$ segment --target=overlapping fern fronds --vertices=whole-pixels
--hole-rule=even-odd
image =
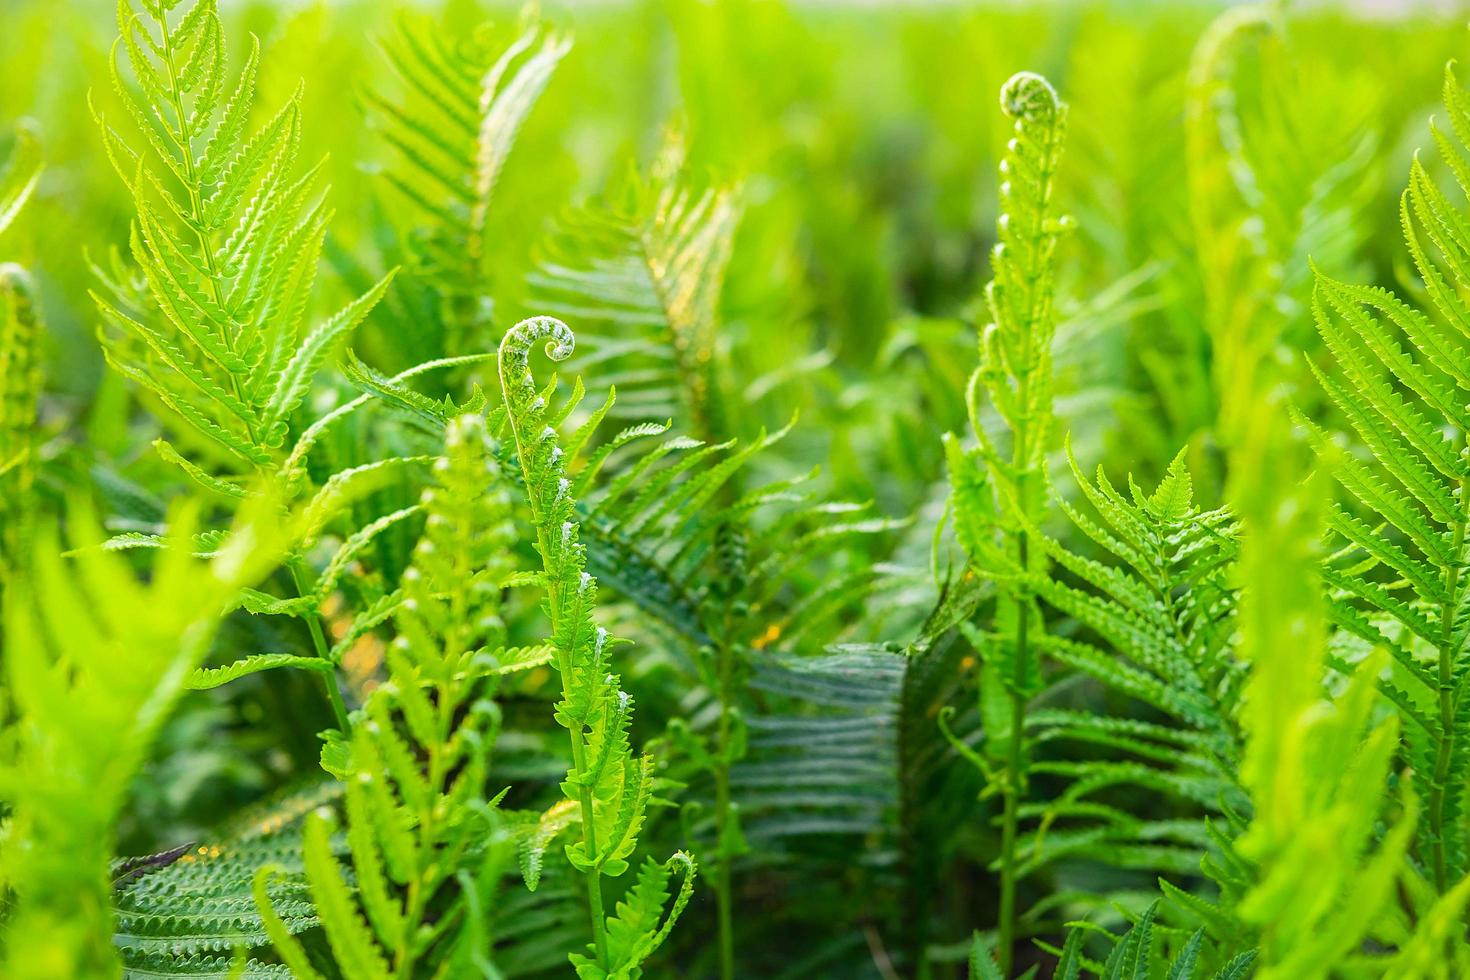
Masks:
[[[628,421],[654,422],[672,417],[685,419],[696,437],[713,442],[727,437],[716,367],[721,356],[718,339],[719,299],[740,215],[737,190],[726,187],[705,187],[686,172],[682,135],[671,129],[649,175],[634,175],[604,203],[570,212],[545,246],[537,272],[530,278],[532,307],[585,323],[583,366],[603,365],[599,379],[623,391],[615,413]]]
[[[979,337],[979,362],[966,389],[970,427],[978,445],[967,451],[952,434],[945,438],[956,532],[972,574],[998,578],[992,629],[973,633],[982,662],[978,695],[991,765],[986,766],[1004,800],[1001,852],[1000,954],[1002,969],[1010,969],[1015,910],[1016,848],[1019,809],[1027,786],[1026,706],[1042,685],[1038,643],[1044,625],[1028,580],[1045,569],[1046,555],[1030,541],[1045,506],[1045,466],[1054,424],[1052,350],[1056,327],[1056,247],[1070,220],[1057,216],[1053,189],[1065,131],[1067,110],[1050,83],[1034,73],[1022,72],[1009,79],[1001,91],[1001,108],[1013,121],[1014,134],[1000,163],[1000,214],[992,257],[993,278],[984,292],[991,320]],[[982,398],[999,425],[988,429]]]
[[[254,950],[270,943],[253,895],[253,880],[264,864],[278,869],[267,892],[284,928],[295,934],[318,925],[315,908],[310,901],[301,854],[301,823],[306,814],[341,797],[341,786],[334,780],[291,793],[240,813],[209,843],[182,846],[163,853],[113,862],[117,930],[112,941],[122,954],[125,979],[134,980],[163,977],[229,977],[237,950]],[[289,977],[286,967],[252,960],[245,963],[244,977]]]
[[[245,510],[230,546],[207,562],[194,557],[187,543],[188,514],[177,521],[179,539],[155,567],[148,583],[139,583],[123,558],[95,547],[101,536],[91,515],[78,508],[71,524],[76,557],[62,558],[55,533],[39,533],[25,575],[7,592],[5,610],[6,659],[13,714],[7,727],[0,788],[12,814],[4,854],[5,886],[18,897],[7,917],[3,946],[6,976],[90,978],[116,974],[118,953],[113,946],[112,882],[108,873],[118,816],[127,792],[157,732],[184,689],[189,673],[202,659],[227,602],[239,587],[265,572],[279,551],[279,536],[269,532],[268,507]]]
[[[1119,785],[1162,796],[1197,810],[1240,809],[1247,803],[1235,780],[1241,746],[1235,714],[1244,675],[1233,655],[1236,595],[1230,580],[1238,551],[1236,520],[1225,510],[1202,511],[1193,500],[1192,483],[1181,452],[1152,494],[1129,481],[1126,496],[1099,470],[1089,481],[1072,461],[1074,478],[1097,519],[1059,498],[1058,504],[1079,531],[1108,555],[1106,563],[1074,553],[1039,531],[1032,539],[1053,563],[1053,574],[1033,576],[1030,587],[1049,606],[1087,631],[1081,637],[1043,636],[1037,643],[1047,655],[1173,721],[1168,724],[1058,709],[1035,710],[1026,720],[1037,740],[1089,746],[1103,757],[1038,762],[1033,772],[1064,776],[1071,785],[1052,801],[1024,806],[1023,816],[1043,818],[1026,865],[1029,869],[1062,855],[1088,857],[1119,865],[1188,874],[1196,871],[1209,839],[1204,822],[1194,819],[1149,820],[1118,810],[1099,799]]]
[[[489,318],[485,261],[487,224],[498,179],[523,124],[571,45],[570,39],[527,22],[510,45],[498,51],[486,30],[464,39],[450,39],[438,25],[403,17],[383,47],[388,62],[405,89],[397,101],[373,89],[364,96],[386,141],[394,148],[397,162],[383,171],[383,178],[407,204],[416,222],[405,244],[414,278],[433,294],[428,305],[441,336],[437,353],[457,355],[488,341]],[[431,325],[417,323],[415,332]]]
[[[493,697],[507,647],[499,597],[512,571],[509,485],[498,472],[483,418],[466,415],[450,424],[434,484],[424,491],[425,531],[403,583],[404,599],[393,614],[398,636],[387,650],[388,679],[369,695],[349,736],[330,740],[322,761],[344,784],[351,877],[346,876],[332,853],[333,821],[320,813],[307,816],[302,857],[306,881],[329,946],[344,974],[363,977],[466,976],[482,972],[488,956],[487,913],[508,850],[504,831],[497,829],[496,802],[484,796],[500,715]],[[269,866],[259,871],[256,888],[269,899],[261,911],[279,951],[298,976],[316,976],[302,947],[286,932],[280,906],[264,891],[279,873]]]

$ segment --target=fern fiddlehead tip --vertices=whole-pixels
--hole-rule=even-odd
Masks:
[[[1011,76],[1001,88],[1000,97],[1001,108],[1007,116],[1020,120],[1038,119],[1052,116],[1059,110],[1061,103],[1057,92],[1048,80],[1041,75],[1030,71],[1021,71]]]

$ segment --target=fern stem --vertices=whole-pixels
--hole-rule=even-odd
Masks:
[[[1436,889],[1441,894],[1450,886],[1445,838],[1446,785],[1449,777],[1454,747],[1456,708],[1453,690],[1454,656],[1453,647],[1459,601],[1460,564],[1463,560],[1467,526],[1465,506],[1470,482],[1462,478],[1459,483],[1460,520],[1454,525],[1453,563],[1445,569],[1445,598],[1440,608],[1441,636],[1438,646],[1438,691],[1440,733],[1429,805],[1432,862]]]
[[[1001,892],[998,922],[1000,970],[1003,976],[1009,976],[1012,968],[1015,925],[1016,868],[1015,855],[1020,803],[1025,782],[1023,743],[1027,700],[1023,693],[1025,659],[1029,651],[1029,618],[1024,601],[1018,596],[1013,598],[1016,619],[1013,687],[1010,693],[1011,717],[1002,822],[1001,861]],[[1028,533],[1023,530],[1016,534],[1016,545],[1020,567],[1026,569],[1029,557]],[[1018,496],[1024,488],[1023,479],[1018,482]]]
[[[336,670],[332,670],[315,672],[321,677],[325,693],[340,731],[345,735],[351,735],[351,722],[336,680]],[[316,654],[321,660],[331,663],[330,656],[318,611],[314,607],[304,618],[308,628]],[[310,582],[302,560],[298,557],[289,560],[288,564],[297,593],[301,597],[310,596],[315,591]]]
[[[601,885],[601,870],[595,867],[585,873],[594,946],[599,964],[606,968],[609,964],[604,906]],[[593,858],[597,853],[596,834],[594,818],[594,807],[591,787],[584,782],[579,782],[579,801],[582,820],[584,848],[586,854]],[[583,733],[575,730],[570,732],[574,765],[580,776],[586,773],[585,742]]]
[[[716,893],[720,963],[721,980],[735,980],[732,893],[733,856],[729,850],[727,838],[731,806],[730,779],[731,770],[730,747],[731,682],[733,653],[728,642],[721,642],[717,648],[719,691],[721,707],[718,731],[718,760],[715,771],[716,789],[716,848],[718,867],[716,878]]]
[[[584,850],[589,860],[595,860],[598,853],[596,839],[595,812],[591,786],[586,783],[586,737],[584,724],[568,728],[573,764],[578,780],[578,799]],[[609,963],[600,868],[594,867],[584,873],[594,947],[598,963],[606,969]],[[553,546],[545,530],[543,506],[534,486],[528,496],[537,526],[538,550],[544,556],[553,555]],[[562,696],[564,701],[570,701],[573,670],[570,651],[557,647],[558,672],[562,681]],[[560,582],[553,580],[547,582],[548,609],[555,636],[562,617],[562,598]],[[519,442],[519,430],[513,429],[518,441],[518,452],[526,452]]]

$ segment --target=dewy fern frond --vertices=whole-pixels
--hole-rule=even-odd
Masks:
[[[329,945],[344,973],[356,977],[466,976],[486,954],[485,912],[498,882],[506,848],[491,801],[483,795],[501,714],[493,699],[506,642],[499,597],[513,569],[508,560],[514,540],[508,485],[495,463],[483,418],[467,415],[450,423],[434,485],[424,491],[425,530],[403,582],[404,600],[393,617],[399,634],[387,650],[388,679],[368,698],[349,737],[330,741],[322,761],[345,784],[346,834],[354,874],[346,878],[331,851],[332,823],[320,813],[307,817],[303,857],[306,879]],[[294,940],[278,935],[277,947],[299,975],[315,976],[301,968],[307,957]],[[280,928],[281,907],[272,899],[264,914]],[[264,867],[257,887],[269,887],[279,872]]]
[[[319,165],[299,173],[296,163],[301,127],[299,94],[252,133],[246,128],[254,105],[260,46],[254,45],[237,80],[227,92],[223,29],[213,0],[199,0],[178,17],[164,0],[145,0],[141,10],[123,0],[118,9],[120,40],[134,79],[130,86],[115,62],[114,84],[143,141],[137,149],[99,114],[107,154],[133,198],[137,213],[130,250],[147,284],[147,306],[105,284],[95,297],[104,322],[101,338],[109,363],[168,407],[171,417],[215,448],[231,475],[275,468],[286,453],[292,418],[336,342],[357,326],[384,294],[392,273],[317,327],[304,327],[329,216],[316,188]]]
[[[649,177],[632,176],[627,186],[609,202],[570,213],[544,247],[538,271],[531,277],[532,307],[594,325],[584,364],[607,364],[602,380],[624,392],[615,412],[629,421],[655,421],[674,417],[688,419],[694,435],[709,442],[727,438],[716,374],[718,303],[740,215],[736,191],[725,187],[701,188],[685,173],[683,137],[671,130]]]
[[[581,840],[566,847],[568,860],[586,879],[593,940],[586,955],[573,955],[572,961],[583,980],[630,974],[660,945],[690,896],[695,870],[692,859],[680,852],[662,864],[648,858],[639,874],[638,881],[614,915],[605,917],[601,877],[626,872],[652,793],[652,758],[634,755],[628,737],[633,702],[610,669],[613,640],[592,618],[598,585],[586,569],[586,551],[579,539],[580,524],[549,400],[555,393],[555,384],[539,389],[530,372],[529,357],[533,345],[544,340],[549,357],[563,361],[573,350],[574,338],[568,326],[548,316],[517,323],[501,341],[499,371],[510,426],[545,575],[546,603],[562,695],[554,717],[569,732],[573,760],[562,792],[580,808]],[[662,911],[671,870],[682,871],[681,888],[666,916]]]
[[[487,224],[498,179],[523,123],[571,46],[570,40],[531,22],[505,50],[497,52],[484,32],[460,41],[449,40],[440,26],[400,16],[395,34],[384,45],[385,56],[406,91],[397,102],[373,90],[364,97],[378,118],[383,137],[396,150],[398,164],[383,171],[384,178],[408,204],[419,223],[408,244],[416,276],[437,291],[443,354],[465,353],[487,330],[485,253]]]
[[[1351,502],[1334,507],[1329,522],[1341,548],[1322,571],[1325,584],[1332,590],[1331,619],[1340,631],[1389,652],[1394,666],[1382,689],[1399,708],[1412,762],[1413,783],[1424,804],[1424,827],[1416,845],[1440,893],[1466,874],[1465,776],[1470,770],[1470,746],[1464,730],[1470,660],[1465,651],[1470,622],[1462,613],[1470,588],[1463,571],[1470,554],[1467,489],[1470,485],[1470,455],[1465,434],[1470,428],[1470,377],[1463,364],[1470,337],[1470,307],[1459,290],[1470,284],[1470,238],[1463,206],[1452,203],[1416,158],[1400,208],[1404,235],[1433,309],[1427,316],[1383,290],[1349,285],[1318,274],[1314,308],[1318,328],[1338,370],[1313,364],[1325,393],[1373,456],[1371,460],[1333,455],[1333,472]],[[1433,129],[1440,155],[1463,193],[1470,193],[1470,169],[1460,147],[1470,136],[1470,102],[1449,70],[1442,90],[1451,130]],[[1328,436],[1319,426],[1307,423],[1319,445],[1328,450]]]
[[[1026,790],[1025,708],[1041,685],[1037,640],[1043,625],[1027,580],[1015,581],[1015,569],[1026,577],[1044,570],[1047,556],[1030,542],[1044,507],[1045,466],[1053,422],[1052,342],[1055,334],[1056,245],[1068,222],[1054,213],[1054,181],[1065,128],[1066,108],[1050,84],[1038,75],[1023,72],[1010,79],[1001,90],[1001,108],[1014,122],[1015,133],[1000,164],[1000,214],[986,301],[992,321],[982,329],[979,366],[971,377],[967,398],[971,428],[979,447],[966,452],[952,435],[946,440],[956,531],[975,575],[1000,575],[993,631],[981,643],[982,665],[979,697],[1004,804],[1001,851],[1000,954],[1003,972],[1010,969],[1015,912],[1016,846],[1020,805]],[[1004,432],[988,431],[982,417],[982,397],[994,411]]]

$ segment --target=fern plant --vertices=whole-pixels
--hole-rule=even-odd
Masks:
[[[1154,492],[1146,493],[1130,480],[1127,496],[1114,487],[1099,466],[1095,480],[1087,480],[1072,461],[1076,483],[1098,520],[1057,496],[1057,503],[1078,530],[1109,557],[1107,563],[1077,554],[1038,530],[1033,539],[1053,564],[1054,574],[1033,576],[1029,584],[1046,604],[1099,640],[1047,635],[1037,645],[1048,657],[1171,720],[1169,724],[1055,708],[1032,712],[1027,721],[1040,742],[1096,746],[1105,756],[1034,763],[1032,772],[1065,777],[1069,787],[1052,800],[1023,807],[1023,815],[1041,817],[1026,865],[1033,869],[1061,855],[1090,857],[1124,867],[1146,867],[1174,873],[1193,874],[1211,840],[1210,827],[1197,819],[1139,819],[1098,799],[1124,785],[1218,814],[1243,810],[1248,804],[1236,780],[1241,740],[1237,718],[1244,670],[1234,655],[1237,596],[1231,580],[1238,551],[1236,521],[1226,509],[1203,511],[1195,504],[1192,482],[1181,451]]]
[[[334,779],[301,788],[241,811],[205,843],[187,843],[157,854],[114,860],[112,870],[116,927],[112,942],[121,953],[125,980],[161,977],[228,977],[237,967],[244,978],[265,980],[291,976],[286,966],[248,958],[240,965],[236,954],[269,946],[270,940],[253,894],[255,876],[264,865],[275,869],[267,893],[281,927],[296,934],[320,925],[305,876],[301,844],[302,821],[309,813],[340,800],[343,787]]]
[[[686,419],[695,437],[715,443],[728,437],[719,385],[718,305],[740,215],[736,190],[724,186],[703,187],[686,172],[684,137],[677,128],[669,128],[650,174],[634,176],[604,204],[569,212],[543,248],[538,269],[530,279],[532,308],[590,323],[587,364],[607,365],[601,379],[623,390],[616,415],[631,422],[654,422],[673,417]]]
[[[135,271],[118,262],[112,272],[97,269],[101,287],[94,295],[104,323],[100,336],[109,363],[165,407],[174,428],[208,455],[182,451],[165,439],[154,442],[160,456],[211,497],[235,502],[248,496],[244,481],[258,473],[279,486],[286,499],[303,498],[310,487],[312,451],[332,427],[371,399],[351,401],[302,426],[298,411],[334,347],[366,317],[388,289],[391,271],[336,313],[308,330],[306,320],[329,215],[317,189],[320,165],[298,172],[300,92],[253,132],[248,129],[259,65],[259,44],[255,44],[228,94],[223,29],[213,0],[200,0],[178,15],[173,4],[150,0],[141,7],[119,5],[120,47],[126,52],[134,84],[114,65],[113,81],[144,142],[137,150],[98,113],[107,152],[133,199],[137,217],[130,240]],[[344,507],[426,460],[389,456],[325,475],[305,505],[308,517],[287,564],[296,596],[248,592],[243,601],[252,612],[293,615],[305,621],[315,662],[288,654],[252,656],[201,680],[219,683],[271,666],[315,667],[340,729],[350,725],[318,609],[344,570],[382,532],[417,512],[415,507],[393,511],[341,532],[342,544],[318,577],[305,557]],[[129,532],[109,542],[113,548],[157,547],[158,537]],[[460,364],[455,360],[430,362],[408,370],[406,376]],[[382,608],[364,609],[360,631],[382,621]]]
[[[223,30],[213,0],[201,0],[170,20],[175,4],[149,1],[140,10],[125,2],[119,8],[120,45],[126,52],[135,87],[129,86],[115,64],[113,81],[144,142],[136,150],[99,114],[107,152],[135,202],[137,217],[130,242],[152,309],[139,309],[115,288],[96,295],[105,325],[101,338],[110,363],[167,407],[172,415],[223,459],[214,472],[184,462],[166,442],[159,450],[210,491],[239,495],[230,475],[280,469],[293,417],[336,342],[358,325],[386,291],[391,273],[332,317],[306,331],[304,323],[328,217],[316,189],[319,166],[296,172],[301,120],[298,94],[253,133],[246,128],[254,102],[260,47],[255,43],[231,92],[227,93]]]
[[[575,340],[568,326],[548,316],[517,323],[500,343],[499,369],[508,425],[513,440],[541,559],[555,665],[563,691],[554,716],[570,736],[572,763],[561,789],[577,808],[581,839],[566,846],[567,861],[585,878],[592,937],[587,954],[572,954],[573,965],[583,979],[639,975],[641,963],[665,940],[692,893],[695,864],[682,850],[663,863],[647,858],[633,887],[611,917],[604,912],[603,876],[617,877],[627,871],[653,790],[653,759],[634,754],[628,737],[633,702],[609,668],[614,641],[592,618],[597,592],[596,580],[586,571],[586,549],[579,539],[580,526],[555,423],[560,418],[550,404],[556,385],[539,388],[530,372],[529,355],[534,344],[545,340],[547,356],[560,361],[571,355]],[[665,915],[669,881],[675,869],[682,875],[681,887]]]
[[[1028,72],[1013,76],[1001,90],[1001,108],[1014,121],[1014,135],[1001,162],[1001,208],[986,300],[993,321],[981,331],[979,366],[971,377],[967,398],[971,428],[978,447],[966,451],[952,435],[947,440],[956,531],[974,574],[986,575],[1018,568],[1029,574],[1045,569],[1046,554],[1033,545],[1033,531],[1043,517],[1045,466],[1053,422],[1051,348],[1055,328],[1056,244],[1066,223],[1055,214],[1054,183],[1066,120],[1066,108],[1046,79]],[[1026,703],[1042,688],[1038,644],[1043,625],[1028,579],[997,578],[993,627],[987,635],[974,634],[982,660],[979,697],[987,735],[985,751],[997,765],[994,774],[1003,803],[1000,855],[999,945],[1002,971],[1009,973],[1014,935],[1019,819],[1027,784]],[[998,425],[988,429],[983,409],[987,402]]]
[[[1464,678],[1470,674],[1461,609],[1465,593],[1467,467],[1465,398],[1470,382],[1459,363],[1470,313],[1455,284],[1470,281],[1463,259],[1469,244],[1462,215],[1416,158],[1399,208],[1406,241],[1433,308],[1427,316],[1385,291],[1342,283],[1319,273],[1312,311],[1337,370],[1312,365],[1324,392],[1371,453],[1371,458],[1338,457],[1324,428],[1306,422],[1320,448],[1333,457],[1332,471],[1350,500],[1334,507],[1328,520],[1339,549],[1321,571],[1332,598],[1327,609],[1333,624],[1346,634],[1389,652],[1393,667],[1381,686],[1402,717],[1414,789],[1424,805],[1423,827],[1415,846],[1437,891],[1443,894],[1466,874],[1465,776],[1470,757],[1463,730]],[[1470,188],[1470,172],[1454,139],[1470,140],[1470,105],[1451,71],[1446,72],[1443,95],[1452,131],[1433,130],[1442,159],[1463,193]]]

